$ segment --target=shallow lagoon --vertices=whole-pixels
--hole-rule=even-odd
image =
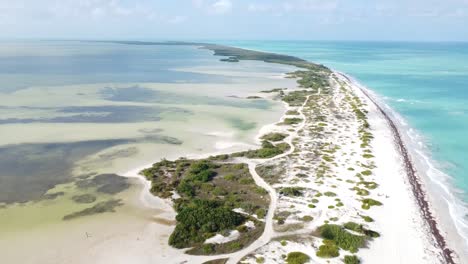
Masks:
[[[255,144],[255,136],[263,125],[277,121],[284,109],[281,103],[273,100],[249,100],[244,97],[266,90],[282,87],[295,87],[295,81],[281,78],[283,73],[294,70],[290,67],[255,62],[226,63],[213,56],[211,51],[182,46],[142,46],[101,43],[69,42],[36,42],[32,43],[4,43],[0,45],[0,99],[2,103],[0,110],[0,203],[4,203],[0,211],[0,247],[8,251],[5,260],[17,261],[25,250],[33,252],[36,258],[23,259],[24,263],[41,263],[50,260],[78,263],[85,260],[77,257],[75,253],[89,252],[101,247],[121,249],[111,241],[124,245],[116,236],[144,239],[144,233],[163,247],[171,228],[165,224],[171,216],[171,208],[159,201],[152,201],[152,209],[141,203],[142,184],[135,179],[125,180],[129,187],[107,192],[118,178],[107,177],[99,184],[89,184],[95,176],[107,173],[120,174],[163,158],[175,158],[181,156],[234,151],[251,147]],[[98,253],[105,264],[109,256]],[[106,213],[86,215],[94,210]],[[157,219],[158,212],[166,216]],[[70,214],[82,216],[70,218]]]

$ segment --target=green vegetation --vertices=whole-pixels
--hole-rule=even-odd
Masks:
[[[361,263],[358,257],[354,255],[348,255],[344,257],[344,263],[347,264],[359,264]]]
[[[273,144],[270,142],[266,140],[265,139],[262,143],[262,148],[255,150],[250,150],[245,152],[241,152],[232,154],[233,157],[242,157],[242,156],[253,159],[256,158],[264,159],[267,158],[271,158],[281,154],[290,149],[290,145],[286,143]]]
[[[328,191],[324,193],[325,196],[330,197],[335,197],[336,195],[336,193]]]
[[[288,196],[303,196],[303,194],[304,188],[300,187],[283,187],[285,188],[281,188],[279,192],[280,194]]]
[[[382,203],[376,200],[369,198],[367,198],[362,200],[362,208],[366,210],[370,209],[371,206],[381,206],[382,204]]]
[[[288,110],[286,113],[286,115],[299,115],[300,113],[296,110]]]
[[[286,258],[286,263],[289,264],[302,264],[306,263],[310,261],[310,257],[308,255],[301,252],[289,252]]]
[[[261,139],[274,142],[281,141],[287,137],[289,135],[282,133],[268,133],[270,134],[263,135],[261,138]]]
[[[352,222],[348,222],[343,225],[345,229],[351,230],[355,232],[363,234],[371,238],[375,238],[380,237],[380,235],[379,233],[372,230],[366,229],[363,225]]]
[[[221,231],[233,229],[244,222],[245,218],[241,214],[234,212],[229,208],[218,202],[194,199],[191,203],[180,205],[177,209],[176,221],[178,222],[174,231],[169,238],[169,244],[177,248],[184,248],[194,244],[195,243],[201,243],[210,236],[210,233],[217,233]]]
[[[282,124],[288,125],[292,125],[301,123],[304,120],[301,118],[285,118]]]
[[[357,252],[357,250],[365,245],[366,236],[360,236],[352,234],[344,229],[342,226],[330,224],[326,224],[318,228],[320,236],[327,240],[333,241],[337,246],[345,250],[352,252]]]
[[[316,253],[317,256],[323,258],[331,258],[338,257],[339,255],[339,249],[335,244],[333,241],[328,240],[324,240],[324,244],[320,246],[318,251]]]
[[[226,263],[228,259],[216,259],[218,260],[213,260],[204,262],[203,264],[224,264]]]
[[[368,170],[364,170],[366,171],[362,171],[361,174],[365,176],[369,176],[372,175],[372,171]]]
[[[293,91],[284,96],[282,100],[287,103],[291,106],[303,106],[301,105],[305,102],[307,95],[311,94],[311,92],[306,90],[301,90],[299,91]]]
[[[326,94],[325,88],[329,87],[328,75],[329,74],[323,71],[319,72],[320,71],[306,70],[301,70],[291,73],[290,74],[291,77],[299,78],[298,83],[301,86],[299,87],[316,89],[320,88],[323,89]]]
[[[151,192],[156,195],[165,198],[173,197],[175,191],[182,197],[174,200],[174,207],[177,213],[176,219],[177,223],[176,227],[169,239],[169,244],[177,248],[184,248],[193,247],[188,253],[201,254],[211,254],[231,252],[251,243],[262,233],[263,224],[254,218],[250,218],[256,225],[255,229],[249,230],[243,225],[247,218],[243,215],[233,211],[234,208],[241,208],[250,214],[258,213],[259,217],[265,216],[269,201],[264,190],[258,187],[254,182],[246,164],[215,163],[216,157],[211,157],[210,159],[198,160],[181,159],[174,161],[163,160],[155,164],[150,168],[145,170],[141,173],[152,182]],[[222,233],[235,229],[243,231],[239,239],[224,244],[203,245],[204,240],[218,233]]]
[[[264,90],[260,92],[262,93],[267,93],[280,92],[284,92],[282,91],[286,88],[276,88],[269,90]]]
[[[361,215],[359,216],[366,222],[374,222],[374,219],[369,216],[365,216]]]

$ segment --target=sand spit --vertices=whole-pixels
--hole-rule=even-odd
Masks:
[[[447,245],[446,239],[442,233],[434,216],[427,198],[427,195],[420,178],[414,166],[405,144],[403,141],[398,128],[390,117],[368,93],[364,88],[358,87],[361,91],[375,106],[388,123],[394,137],[395,143],[402,157],[404,164],[406,175],[411,186],[411,190],[418,205],[420,212],[434,239],[442,253],[444,263],[455,263],[453,252]],[[345,75],[339,74],[349,82],[353,84],[353,81]]]
[[[228,259],[226,263],[282,263],[289,253],[298,251],[307,254],[312,263],[342,263],[345,256],[355,256],[363,263],[455,263],[450,251],[446,248],[444,238],[427,222],[427,215],[420,212],[428,209],[428,205],[418,198],[420,193],[409,174],[413,171],[409,167],[408,158],[396,136],[394,127],[380,107],[357,85],[339,73],[332,73],[330,79],[331,87],[325,90],[311,90],[300,106],[287,106],[287,111],[298,115],[285,114],[278,123],[262,127],[259,136],[273,132],[279,132],[289,135],[283,140],[291,146],[289,151],[269,159],[253,159],[237,158],[237,162],[247,163],[256,183],[267,190],[272,198],[266,218],[264,233],[257,241],[237,252],[214,256],[190,256],[176,250],[160,259],[174,263],[185,261],[196,263],[220,259]],[[353,252],[338,248],[338,255],[328,258],[319,257],[322,247],[326,242],[317,230],[324,225],[346,226],[350,222],[357,223],[365,229],[379,234],[367,239],[365,247]],[[300,122],[286,125],[285,119],[296,117]],[[279,170],[268,171],[264,168],[275,167]],[[364,118],[357,113],[366,113]],[[127,175],[136,175],[136,170]],[[204,159],[207,155],[197,156]],[[146,196],[143,200],[152,199]]]

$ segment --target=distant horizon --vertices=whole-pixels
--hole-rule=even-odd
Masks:
[[[27,0],[6,1],[0,0],[0,8],[2,12],[0,19],[0,30],[4,38],[103,39],[137,39],[146,38],[169,39],[257,39],[272,40],[276,39],[345,40],[398,41],[418,41],[427,42],[450,41],[463,42],[468,41],[468,0],[448,0],[444,1],[430,0],[382,0],[378,1],[312,0],[177,0],[173,1],[149,0],[45,0],[41,1]]]
[[[427,43],[468,44],[468,40],[422,40],[400,39],[388,39],[384,40],[376,39],[293,39],[295,38],[287,39],[212,39],[197,39],[175,38],[163,38],[159,39],[153,38],[104,38],[55,38],[41,37],[34,38],[16,37],[14,38],[0,38],[0,41],[76,41],[124,41],[147,42],[180,42],[195,43],[199,42],[214,43],[218,41],[248,41],[271,42],[287,42],[291,41],[298,42],[332,42],[355,43]]]

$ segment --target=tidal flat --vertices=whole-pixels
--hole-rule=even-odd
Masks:
[[[51,56],[42,58],[58,64],[58,56],[64,61],[77,57],[83,68],[99,59],[111,59],[109,54],[117,54],[118,60],[124,60],[118,52],[127,52],[127,72],[121,66],[93,65],[94,72],[88,70],[70,71],[52,64],[39,71],[40,65],[14,68],[16,72],[1,71],[5,78],[0,89],[0,128],[0,167],[0,233],[0,247],[7,252],[2,258],[8,262],[37,263],[83,263],[93,259],[93,263],[106,263],[111,260],[108,253],[122,251],[118,244],[128,247],[128,256],[141,255],[153,245],[160,245],[161,254],[176,251],[167,245],[167,237],[171,232],[172,207],[154,197],[149,207],[142,200],[142,183],[130,178],[121,183],[119,175],[161,159],[239,151],[247,149],[257,144],[255,137],[262,126],[276,122],[284,111],[283,104],[267,94],[257,94],[263,90],[295,87],[295,81],[282,78],[284,72],[293,71],[293,67],[246,61],[226,65],[208,51],[190,47],[179,47],[179,51],[187,56],[165,61],[168,53],[178,47],[138,47],[111,44],[55,43],[56,51],[42,43],[16,48],[16,54],[34,56],[39,50]],[[7,50],[15,49],[13,44],[0,48],[0,56],[5,56]],[[13,58],[0,63],[0,68],[7,69]],[[264,98],[252,100],[245,97],[258,95]],[[151,55],[145,60],[141,60],[145,55],[153,52],[161,56]],[[216,72],[220,64],[225,72]],[[125,255],[115,263],[124,263]],[[24,251],[30,252],[31,257],[24,257]],[[101,72],[100,80],[92,76]],[[101,73],[110,68],[109,74]],[[93,179],[101,179],[97,185]]]

